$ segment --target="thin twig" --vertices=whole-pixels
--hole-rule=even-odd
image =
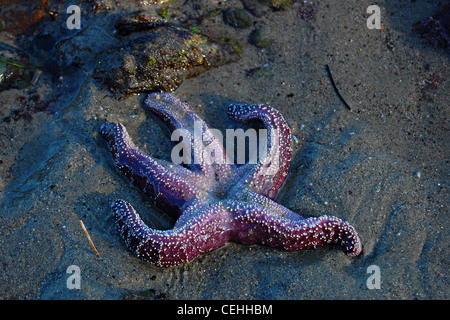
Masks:
[[[0,59],[0,62],[11,65],[17,67],[21,68],[25,68],[26,67],[17,63],[11,62],[6,60]]]
[[[99,256],[99,254],[94,245],[88,233],[86,228],[85,228],[84,224],[81,219],[80,221],[79,221],[82,228],[90,244],[94,251],[97,256],[98,258]]]
[[[351,110],[350,106],[348,104],[344,99],[340,93],[335,83],[330,70],[329,66],[326,63],[326,68],[332,85],[337,95],[346,107],[347,108],[350,110]]]

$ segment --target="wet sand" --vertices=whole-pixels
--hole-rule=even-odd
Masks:
[[[263,24],[276,41],[263,50],[247,42],[253,28],[237,29],[225,24],[220,16],[207,22],[215,32],[221,32],[239,40],[243,47],[240,59],[184,81],[174,94],[189,104],[214,128],[223,129],[239,127],[225,116],[225,109],[230,102],[271,104],[283,114],[296,138],[288,182],[275,201],[305,216],[334,215],[353,224],[362,239],[363,251],[358,258],[349,258],[338,248],[328,247],[291,253],[263,247],[232,244],[201,256],[188,264],[167,268],[158,268],[136,258],[121,242],[111,219],[110,204],[117,198],[128,200],[152,228],[169,229],[174,220],[156,208],[115,170],[106,145],[98,133],[100,125],[106,121],[122,121],[138,146],[154,157],[170,160],[171,143],[166,131],[143,109],[142,101],[146,94],[117,98],[91,78],[91,74],[74,68],[57,80],[44,72],[33,87],[0,91],[0,269],[0,299],[439,299],[449,299],[448,181],[449,137],[449,51],[433,48],[411,31],[412,24],[429,16],[437,9],[433,1],[380,1],[382,30],[368,29],[366,25],[368,1],[322,1],[313,1],[319,10],[315,18],[308,21],[299,18],[300,3],[279,11],[268,10],[254,20],[256,24]],[[32,118],[5,119],[21,105],[18,97],[28,97],[33,92],[52,102],[46,111],[33,113]],[[135,9],[154,10],[130,0],[97,15],[118,14]],[[66,269],[73,264],[80,267],[81,289],[68,289]],[[380,267],[380,289],[368,289],[368,268],[374,265]],[[347,109],[337,95],[327,74],[326,65],[330,68],[336,86],[352,110]],[[82,219],[99,253],[97,258],[79,224]],[[24,38],[11,36],[2,31],[2,42],[19,43]],[[430,87],[429,82],[438,73],[443,78],[436,87]],[[243,7],[240,1],[226,1],[227,5]],[[56,19],[61,24],[68,15],[62,12]],[[51,20],[45,17],[45,28],[51,30]],[[176,1],[168,6],[181,6],[184,1]],[[193,6],[187,5],[181,11],[189,12]]]

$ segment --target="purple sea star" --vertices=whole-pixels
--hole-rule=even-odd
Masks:
[[[245,244],[260,244],[292,251],[317,247],[330,243],[340,244],[349,256],[359,256],[362,247],[359,236],[351,225],[335,217],[327,216],[305,218],[280,205],[273,201],[288,174],[292,150],[290,129],[282,115],[273,107],[262,105],[243,105],[233,104],[228,107],[227,114],[231,119],[241,122],[260,120],[268,132],[268,156],[257,164],[238,165],[209,161],[204,152],[205,148],[221,152],[227,158],[222,142],[208,126],[188,105],[172,95],[165,93],[154,93],[149,95],[145,101],[147,108],[165,123],[172,132],[177,129],[187,129],[190,133],[194,133],[194,125],[202,125],[202,146],[195,145],[191,157],[198,160],[188,168],[146,155],[133,144],[124,126],[117,123],[104,123],[100,131],[109,146],[116,168],[122,173],[161,209],[179,217],[173,228],[169,230],[157,230],[149,228],[142,220],[130,204],[123,200],[116,200],[112,205],[112,212],[120,234],[129,249],[140,258],[160,266],[172,266],[191,261],[201,254],[218,248],[230,241]],[[278,166],[272,166],[278,160]]]

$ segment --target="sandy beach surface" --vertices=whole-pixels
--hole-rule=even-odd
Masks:
[[[69,1],[31,1],[26,5],[18,5],[12,0],[2,2],[0,42],[24,52],[36,67],[24,86],[7,82],[0,95],[0,299],[399,299],[445,299],[449,298],[449,194],[449,48],[435,47],[413,29],[413,24],[432,16],[446,1],[378,1],[382,29],[369,29],[367,8],[373,1],[359,0],[334,1],[330,0],[294,1],[289,6],[274,8],[256,1],[175,1],[160,4],[149,1],[78,1],[81,12],[81,29],[67,29]],[[115,169],[105,142],[99,134],[100,125],[107,121],[122,122],[138,146],[153,157],[169,160],[173,145],[167,133],[142,106],[146,93],[123,95],[115,94],[93,76],[97,56],[114,36],[114,22],[118,17],[137,14],[167,18],[175,24],[189,21],[211,37],[228,38],[238,53],[238,58],[184,80],[172,93],[189,104],[214,129],[249,128],[228,119],[224,111],[231,102],[271,104],[284,115],[294,135],[293,157],[287,183],[275,201],[304,216],[334,215],[351,223],[359,233],[363,246],[363,253],[355,258],[348,257],[338,248],[328,246],[291,253],[256,245],[248,246],[231,243],[220,249],[202,255],[190,263],[170,268],[159,268],[137,258],[123,244],[111,218],[110,203],[119,198],[129,201],[153,229],[170,229],[176,221],[159,210]],[[229,8],[242,8],[250,19],[250,25],[233,26],[224,20],[224,11]],[[80,288],[70,288],[68,268],[74,265],[80,269]],[[256,46],[251,34],[260,26],[264,27],[262,47]],[[93,251],[80,224],[82,220],[99,254]],[[64,66],[53,56],[59,49],[68,60]],[[346,107],[333,87],[327,65],[338,90],[350,108]],[[13,14],[24,17],[21,25],[13,25]],[[61,39],[71,39],[70,48],[61,49]]]

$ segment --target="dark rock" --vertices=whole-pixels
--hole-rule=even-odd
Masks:
[[[115,23],[114,27],[120,35],[126,36],[132,33],[139,32],[143,32],[151,30],[156,28],[156,27],[164,25],[168,23],[164,20],[160,20],[160,19],[143,16],[139,16],[133,17],[120,16]]]
[[[242,3],[245,9],[255,16],[257,17],[261,17],[265,15],[267,15],[270,10],[267,6],[262,5],[260,2],[253,0],[241,0]]]
[[[253,21],[251,16],[246,10],[239,8],[232,7],[234,8],[229,8],[224,11],[223,13],[224,21],[232,27],[241,29],[242,28],[247,28],[251,26]]]
[[[264,26],[259,26],[257,29],[253,30],[251,34],[250,35],[250,39],[249,39],[252,44],[260,48],[265,48],[271,45],[274,41],[274,39],[270,37],[266,31]]]

